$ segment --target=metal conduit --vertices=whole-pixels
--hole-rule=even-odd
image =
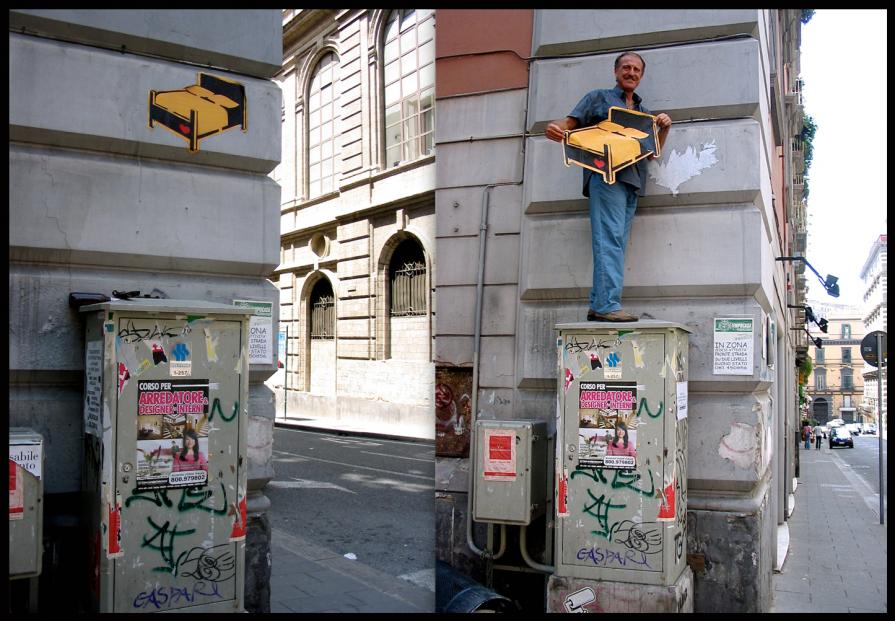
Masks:
[[[490,550],[483,550],[476,545],[473,536],[473,497],[476,478],[475,425],[477,413],[481,332],[486,238],[490,190],[496,185],[493,184],[486,186],[483,197],[479,235],[479,251],[476,289],[474,346],[473,359],[473,377],[470,422],[470,470],[469,487],[467,495],[467,526],[466,530],[467,544],[473,552],[484,558],[491,554]],[[492,538],[492,531],[493,525],[488,524],[489,544]],[[501,547],[501,555],[505,547],[505,530]]]

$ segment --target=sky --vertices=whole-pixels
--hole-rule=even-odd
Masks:
[[[808,228],[807,261],[823,276],[830,274],[839,277],[840,297],[835,299],[828,296],[815,275],[807,269],[808,298],[843,304],[862,305],[863,289],[860,273],[875,239],[886,231],[887,170],[887,30],[885,10],[857,10],[817,9],[810,21],[802,26],[801,53],[801,73],[804,111],[814,119],[816,126],[813,161],[808,171],[809,196],[807,200]]]

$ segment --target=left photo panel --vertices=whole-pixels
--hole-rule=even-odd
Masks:
[[[96,10],[12,9],[10,16],[10,239],[9,266],[10,612],[38,614],[60,612],[435,612],[435,593],[435,11],[430,9]]]

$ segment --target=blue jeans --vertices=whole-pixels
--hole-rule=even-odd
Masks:
[[[592,174],[589,183],[589,206],[592,237],[593,265],[593,281],[590,296],[590,308],[598,313],[606,313],[621,309],[621,297],[623,286],[625,251],[629,240],[632,221],[637,205],[637,188],[619,181],[611,185],[604,183],[600,174]]]

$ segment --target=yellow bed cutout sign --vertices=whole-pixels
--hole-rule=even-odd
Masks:
[[[178,90],[168,91],[151,90],[149,94],[149,126],[152,130],[157,123],[187,141],[189,152],[198,152],[200,139],[219,133],[239,125],[243,132],[247,132],[247,102],[243,85],[223,78],[200,72],[197,83]]]
[[[565,165],[575,164],[601,174],[607,184],[615,183],[618,171],[652,155],[660,156],[660,149],[657,126],[653,115],[617,107],[609,107],[609,118],[594,126],[580,129],[565,131],[562,143],[564,160]]]

